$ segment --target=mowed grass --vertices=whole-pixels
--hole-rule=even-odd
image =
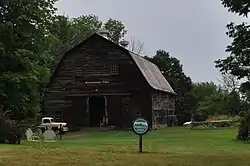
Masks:
[[[143,165],[147,166],[162,165],[180,166],[189,165],[195,166],[199,165],[203,166],[207,165],[220,166],[250,165],[250,143],[237,141],[235,138],[237,133],[237,129],[224,129],[210,130],[178,128],[168,128],[150,132],[147,135],[143,136],[143,153],[140,154],[137,152],[138,148],[138,138],[133,132],[109,132],[79,133],[70,134],[64,140],[53,143],[46,143],[41,150],[37,143],[32,143],[24,141],[19,145],[0,145],[0,165],[8,166],[13,165],[13,166],[46,165],[50,166],[55,165],[62,166],[77,165],[81,166],[85,165],[89,166],[94,165],[105,165],[109,166],[120,165],[125,165],[129,166],[134,165]]]

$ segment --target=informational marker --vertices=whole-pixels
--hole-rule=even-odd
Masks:
[[[148,128],[148,123],[145,119],[139,118],[140,119],[136,119],[133,123],[133,130],[135,133],[135,134],[139,135],[139,144],[138,149],[139,147],[138,151],[141,152],[142,152],[142,136],[146,134],[148,132],[149,126]]]

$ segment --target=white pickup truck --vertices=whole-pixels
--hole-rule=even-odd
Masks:
[[[41,121],[40,127],[41,126],[45,126],[46,128],[50,128],[56,132],[56,134],[59,134],[60,132],[60,127],[62,127],[61,133],[63,134],[64,133],[68,131],[67,123],[63,122],[55,122],[53,118],[51,117],[43,117]]]

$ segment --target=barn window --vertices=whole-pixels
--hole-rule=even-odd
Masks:
[[[118,64],[112,64],[111,69],[111,74],[114,75],[118,75],[119,73],[119,68]]]
[[[81,67],[76,67],[75,72],[75,76],[83,76],[84,72],[84,69]]]

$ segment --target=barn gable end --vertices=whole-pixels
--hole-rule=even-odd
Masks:
[[[174,94],[176,94],[172,88],[159,69],[156,65],[137,54],[134,53],[122,47],[103,37],[97,33],[93,33],[95,34],[91,35],[84,40],[80,43],[75,46],[71,49],[66,50],[66,51],[64,54],[64,55],[56,67],[51,77],[52,80],[54,76],[54,74],[61,63],[61,62],[67,54],[67,52],[71,51],[76,48],[79,47],[89,40],[92,37],[97,36],[113,44],[122,49],[130,55],[137,66],[140,70],[142,74],[148,83],[153,89],[162,91]]]

